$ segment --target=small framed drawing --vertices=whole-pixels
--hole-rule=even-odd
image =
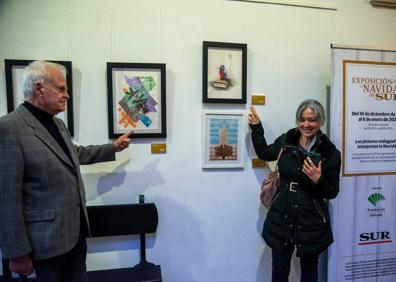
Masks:
[[[243,144],[244,120],[243,122],[244,115],[242,111],[203,111],[203,143],[202,156],[203,168],[244,168],[244,148]]]
[[[247,44],[216,42],[203,41],[203,103],[235,103],[246,104],[246,91],[247,69]]]
[[[165,64],[138,63],[119,63],[107,62],[107,69],[108,104],[109,134],[109,138],[115,138],[134,129],[133,138],[143,138],[166,137],[166,68]]]
[[[24,102],[23,87],[23,80],[24,70],[27,65],[35,60],[19,60],[5,59],[5,74],[6,82],[7,104],[7,108],[8,112],[12,112],[16,107]],[[67,126],[69,131],[72,136],[74,135],[73,112],[73,101],[72,78],[72,61],[48,61],[61,65],[65,68],[66,82],[68,90],[69,98],[67,105],[66,111],[59,113],[57,116],[63,120]]]

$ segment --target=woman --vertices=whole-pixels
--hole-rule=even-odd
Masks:
[[[325,120],[325,114],[322,106],[317,100],[305,100],[299,106],[296,112],[296,121],[297,127],[291,129],[276,139],[273,144],[268,145],[264,135],[264,131],[258,115],[254,108],[250,107],[249,120],[254,148],[259,158],[268,161],[276,160],[282,148],[283,148],[278,164],[280,176],[280,182],[277,193],[265,220],[262,235],[267,244],[272,250],[272,280],[277,282],[288,281],[291,258],[295,248],[300,261],[301,273],[301,281],[318,281],[318,258],[320,253],[326,249],[333,241],[327,205],[327,199],[332,199],[336,197],[339,191],[340,153],[335,146],[320,129]],[[320,161],[315,166],[313,157],[308,156],[320,157]]]

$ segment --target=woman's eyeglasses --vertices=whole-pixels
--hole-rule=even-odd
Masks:
[[[306,122],[315,123],[313,122],[317,122],[320,120],[316,117],[302,117],[298,118],[298,121],[301,123]]]

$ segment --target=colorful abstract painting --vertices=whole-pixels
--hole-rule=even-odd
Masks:
[[[120,115],[119,124],[125,128],[131,127],[136,128],[139,121],[143,123],[147,128],[151,125],[152,121],[148,114],[157,112],[156,107],[157,103],[149,93],[156,87],[156,83],[154,77],[130,77],[124,76],[125,81],[128,85],[128,87],[124,87],[121,91],[125,94],[119,102],[118,101],[119,106],[118,110]]]
[[[166,137],[165,92],[165,64],[108,63],[108,83],[111,85],[112,93],[109,93],[109,104],[112,108],[109,108],[110,130],[110,136],[113,138],[130,131],[134,129],[134,137]]]

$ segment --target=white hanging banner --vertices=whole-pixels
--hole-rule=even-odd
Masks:
[[[331,202],[330,211],[335,242],[329,249],[328,281],[396,281],[396,226],[394,218],[396,214],[396,164],[396,50],[376,50],[368,48],[340,47],[332,46],[332,76],[330,106],[330,137],[342,154],[342,175],[340,179],[340,192],[337,198]]]
[[[396,63],[343,60],[343,129],[344,138],[343,149],[343,176],[363,175],[396,174],[396,74]]]

